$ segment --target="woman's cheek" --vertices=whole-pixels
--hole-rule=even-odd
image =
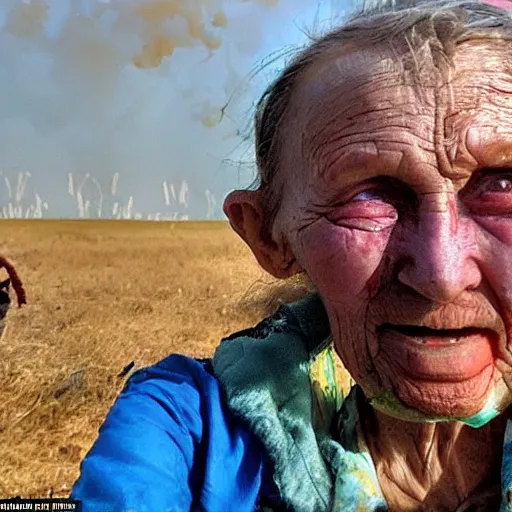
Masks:
[[[479,227],[478,244],[481,249],[481,263],[483,271],[491,285],[498,294],[503,296],[500,290],[510,296],[510,290],[512,290],[512,218],[494,217],[483,217],[474,219]]]
[[[475,219],[480,228],[480,238],[478,243],[481,248],[481,266],[483,273],[499,303],[499,307],[506,323],[509,336],[508,343],[512,344],[512,226],[512,218],[487,217],[483,217],[479,219]]]
[[[386,248],[391,230],[384,230],[373,232],[339,226],[324,219],[320,219],[308,227],[299,232],[295,252],[297,259],[317,288],[325,301],[345,302],[352,305],[360,297],[366,297],[367,294],[361,295],[367,287],[368,281],[373,278]]]
[[[493,239],[509,251],[512,250],[512,217],[505,217],[475,216],[474,220],[483,232],[487,233],[492,236]]]

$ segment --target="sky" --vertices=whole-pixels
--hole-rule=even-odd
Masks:
[[[0,1],[0,89],[3,100],[0,104],[0,217],[59,218],[215,219],[223,218],[222,201],[228,191],[249,186],[255,177],[251,132],[255,101],[283,66],[286,56],[307,42],[307,32],[325,32],[345,11],[352,9],[352,0],[145,0],[4,0]]]

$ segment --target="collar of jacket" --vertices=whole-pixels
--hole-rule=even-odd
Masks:
[[[255,327],[234,334],[224,339],[216,351],[213,360],[213,371],[219,382],[226,406],[259,440],[271,465],[271,473],[284,508],[298,512],[325,511],[341,512],[384,511],[388,509],[378,483],[375,467],[360,431],[358,405],[364,398],[360,389],[355,385],[345,399],[337,383],[332,356],[333,348],[327,315],[319,295],[312,295],[294,304],[283,306],[271,317],[262,321]],[[502,498],[500,512],[512,512],[512,422],[508,422],[505,438],[502,468]]]

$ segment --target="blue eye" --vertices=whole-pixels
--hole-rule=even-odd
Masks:
[[[389,193],[384,190],[377,188],[373,188],[375,189],[370,189],[362,191],[355,195],[351,200],[356,202],[361,201],[377,201],[392,202],[392,198],[391,198]]]
[[[379,198],[377,193],[373,191],[364,191],[359,193],[351,200],[356,201],[362,201],[373,200],[377,198]]]

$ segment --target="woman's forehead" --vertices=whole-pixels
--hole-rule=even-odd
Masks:
[[[447,138],[460,139],[455,132],[467,130],[471,124],[500,124],[502,131],[510,135],[512,131],[512,78],[508,65],[509,48],[491,43],[462,44],[453,57],[453,66],[443,72],[434,66],[422,69],[419,79],[408,78],[390,50],[383,48],[347,52],[343,55],[324,59],[312,66],[301,82],[291,106],[293,113],[290,127],[294,133],[301,133],[301,155],[309,160],[306,166],[323,165],[322,158],[339,150],[344,145],[352,145],[359,140],[366,144],[374,139],[395,137],[394,131],[397,139],[414,138],[417,144],[434,149],[435,124],[444,122]]]
[[[512,71],[511,63],[512,45],[499,41],[470,41],[459,46],[452,58],[452,66],[445,66],[441,68],[435,64],[428,49],[420,53],[396,56],[391,48],[384,45],[363,49],[348,46],[342,51],[319,57],[310,67],[300,80],[295,97],[294,107],[309,110],[316,105],[320,107],[334,97],[348,93],[352,96],[360,95],[363,101],[368,94],[367,89],[373,90],[372,84],[381,81],[394,90],[397,97],[406,88],[412,86],[417,90],[421,89],[423,94],[417,94],[417,101],[429,96],[424,93],[430,89],[439,89],[457,85],[457,83],[471,78],[483,84],[492,81],[500,75],[510,75]],[[473,92],[469,90],[464,92],[468,98]]]
[[[351,90],[355,85],[360,86],[371,83],[384,74],[389,81],[394,81],[397,85],[402,82],[400,68],[396,60],[392,58],[390,51],[381,46],[370,49],[359,49],[347,46],[340,52],[319,56],[303,76],[298,84],[295,106],[299,108],[303,104],[309,104],[321,103],[331,95],[335,95],[340,91]]]

